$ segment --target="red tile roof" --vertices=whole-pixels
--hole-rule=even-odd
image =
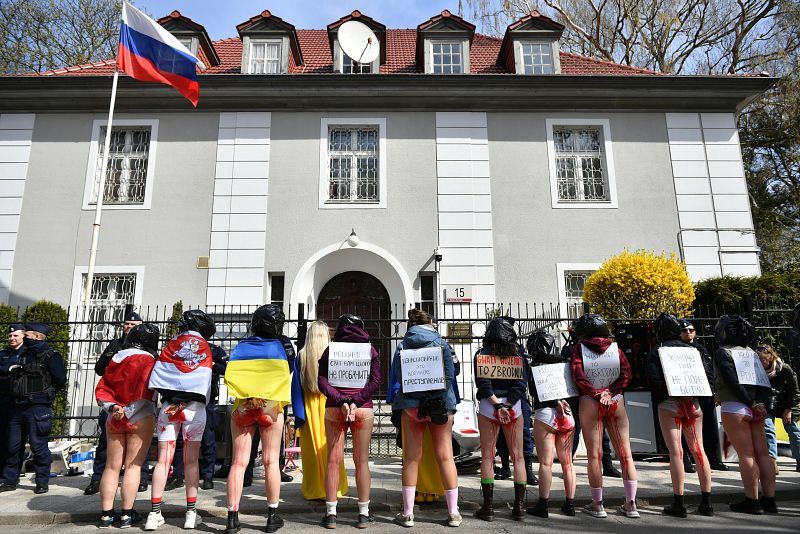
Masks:
[[[296,30],[305,64],[289,68],[291,74],[333,73],[331,53],[327,29],[315,30]],[[415,57],[417,29],[388,29],[386,33],[387,49],[387,60],[380,70],[384,74],[416,73]],[[627,66],[561,51],[560,55],[561,73],[575,75],[658,75],[653,71]],[[497,62],[502,40],[496,38],[475,33],[470,49],[471,72],[475,74],[509,74],[508,70]],[[242,41],[237,37],[214,41],[214,47],[221,60],[220,65],[208,68],[203,74],[241,74]],[[104,75],[113,73],[114,59],[33,74],[49,76],[58,75],[64,76]]]

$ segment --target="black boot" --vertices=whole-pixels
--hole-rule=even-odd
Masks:
[[[604,455],[602,461],[603,466],[602,475],[607,477],[616,478],[621,478],[622,476],[621,472],[614,466],[612,461],[610,457]]]
[[[663,508],[663,513],[672,517],[685,518],[687,517],[687,510],[684,504],[684,500],[683,495],[674,494],[673,497],[674,499],[672,504],[668,506]]]
[[[526,457],[525,460],[526,469],[527,485],[536,486],[538,485],[538,479],[535,474],[533,470],[533,457]]]
[[[762,508],[764,512],[769,513],[776,514],[778,513],[778,509],[776,504],[775,497],[769,497],[761,496],[760,503]]]
[[[493,506],[493,491],[494,483],[487,483],[481,482],[481,488],[484,502],[482,507],[475,512],[475,517],[489,522],[494,521],[495,517]]]
[[[225,534],[237,534],[240,530],[240,526],[238,514],[238,511],[228,511],[227,516],[227,521],[226,525]]]
[[[509,458],[501,456],[501,467],[497,470],[495,475],[495,479],[500,480],[505,480],[511,478],[511,471],[510,467]]]
[[[526,508],[526,513],[539,517],[544,518],[549,518],[548,505],[548,499],[539,498],[535,506]]]
[[[84,491],[84,495],[93,495],[98,493],[100,488],[100,480],[91,480],[87,486]]]
[[[515,492],[513,508],[512,509],[512,518],[516,520],[521,521],[525,517],[526,485],[515,482],[514,487]]]
[[[744,500],[737,503],[730,503],[730,509],[735,512],[744,513],[755,515],[763,515],[764,511],[760,503],[757,499],[753,499],[745,497]]]
[[[267,522],[265,531],[268,533],[273,533],[284,526],[284,521],[281,517],[277,512],[277,508],[268,508]]]

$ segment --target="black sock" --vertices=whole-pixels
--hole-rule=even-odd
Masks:
[[[110,510],[103,510],[102,512],[102,516],[109,517],[114,517],[115,513],[113,509],[113,508]]]
[[[710,500],[711,492],[701,492],[701,504],[706,505],[710,505]]]
[[[549,499],[545,499],[540,497],[538,503],[542,506],[547,506],[549,502]]]
[[[121,514],[123,516],[131,516],[133,512],[133,509],[122,509]]]
[[[568,505],[574,504],[574,499],[566,498],[565,501]]]
[[[673,494],[674,501],[675,505],[682,507],[684,506],[684,496],[682,495]]]

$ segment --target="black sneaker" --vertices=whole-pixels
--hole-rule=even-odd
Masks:
[[[138,487],[138,492],[143,492],[147,491],[148,487],[148,482],[146,481],[140,481],[140,483]]]
[[[727,465],[721,462],[711,462],[710,461],[709,466],[712,470],[719,471],[728,471],[729,469]]]
[[[549,513],[547,504],[539,500],[534,506],[526,508],[526,512],[527,514],[543,518],[549,518]]]
[[[696,473],[696,469],[693,463],[685,455],[683,460],[685,473]]]
[[[500,480],[505,480],[510,478],[511,474],[510,467],[502,466],[497,470],[496,476],[495,474],[495,479]]]
[[[751,514],[752,515],[763,515],[764,511],[761,506],[758,500],[754,499],[745,498],[744,500],[737,503],[730,503],[730,509],[735,512]]]
[[[277,514],[277,509],[271,507],[268,511],[267,522],[265,531],[268,533],[273,533],[284,526],[284,521],[278,513]]]
[[[336,527],[337,516],[334,514],[326,514],[321,521],[321,526],[327,529],[335,529]]]
[[[773,514],[777,514],[778,510],[776,502],[774,497],[761,497],[760,504],[764,512]]]
[[[48,483],[37,483],[35,488],[34,491],[35,494],[43,494],[48,492],[49,491],[49,487]]]
[[[100,481],[91,480],[87,486],[84,491],[84,495],[93,495],[98,493],[100,488]]]
[[[214,483],[212,479],[206,479],[202,481],[201,489],[205,490],[209,490],[214,489]]]
[[[714,516],[714,511],[712,505],[708,504],[700,504],[698,508],[698,513],[705,516]]]
[[[576,515],[576,509],[575,511],[574,501],[567,501],[562,505],[561,509],[562,513],[563,513],[568,516],[573,517]]]
[[[96,526],[101,529],[106,529],[111,527],[119,518],[114,514],[108,515],[102,514]]]
[[[364,529],[375,523],[375,520],[371,513],[367,515],[359,514],[358,521],[355,527],[359,529]]]
[[[603,469],[602,474],[604,477],[617,478],[623,478],[621,473],[612,463],[608,463],[603,465]]]
[[[180,476],[169,477],[166,483],[164,491],[169,491],[183,487],[185,485],[184,478]]]
[[[13,491],[17,489],[17,485],[7,484],[4,484],[0,485],[0,492],[6,492]]]
[[[687,518],[687,511],[686,507],[673,502],[672,504],[663,508],[662,512],[667,515],[674,517],[683,518]]]
[[[123,515],[119,518],[120,522],[118,528],[125,529],[123,528],[128,528],[141,522],[142,518],[134,509],[130,515]]]
[[[292,482],[294,477],[283,471],[280,472],[281,482]]]

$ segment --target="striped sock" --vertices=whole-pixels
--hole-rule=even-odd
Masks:
[[[197,497],[187,497],[187,511],[195,511],[196,509],[196,505]]]
[[[162,498],[152,498],[151,501],[151,512],[157,513],[161,514],[161,510]]]

